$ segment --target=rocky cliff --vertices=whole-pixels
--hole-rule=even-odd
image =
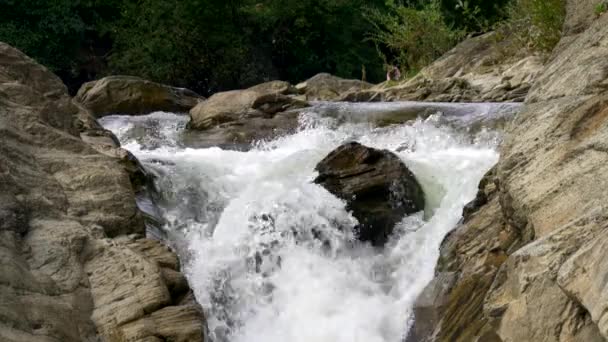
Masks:
[[[129,170],[133,170],[128,153],[115,144],[115,138],[96,123],[87,110],[73,102],[60,80],[46,69],[12,47],[0,42],[0,340],[53,342],[80,341],[183,341],[204,340],[204,320],[201,311],[192,298],[176,257],[168,248],[155,241],[144,238],[144,227],[134,197]]]
[[[543,68],[547,57],[541,54],[519,53],[510,52],[504,45],[509,45],[508,39],[502,41],[498,40],[495,33],[491,32],[483,35],[466,39],[433,63],[423,69],[415,77],[399,82],[391,81],[363,89],[345,92],[340,96],[343,101],[363,102],[370,101],[421,101],[444,102],[523,102],[532,85]]]
[[[529,92],[524,109],[508,127],[498,166],[482,181],[478,198],[466,212],[463,224],[449,235],[443,243],[436,276],[418,300],[416,311],[417,318],[410,339],[420,341],[501,341],[508,342],[531,341],[603,341],[608,339],[608,308],[606,280],[608,273],[605,252],[608,247],[607,221],[608,123],[608,15],[595,17],[592,6],[599,1],[568,1],[568,13],[563,38]]]

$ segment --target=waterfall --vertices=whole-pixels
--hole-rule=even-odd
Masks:
[[[161,112],[139,117],[109,116],[99,121],[115,133],[125,148],[131,151],[156,178],[155,202],[163,219],[165,234],[181,257],[188,278],[198,300],[206,310],[211,336],[215,342],[313,342],[402,342],[412,320],[412,307],[417,296],[432,278],[442,239],[460,220],[463,206],[475,197],[479,180],[498,160],[499,133],[478,123],[488,118],[488,104],[458,108],[458,115],[432,114],[401,124],[379,127],[361,118],[368,111],[394,110],[395,104],[345,105],[319,104],[300,116],[300,128],[294,134],[256,143],[249,151],[224,150],[219,148],[191,148],[180,139],[188,118],[181,115]],[[427,199],[425,211],[404,218],[385,247],[376,248],[355,240],[352,228],[357,221],[345,210],[345,203],[314,183],[316,164],[333,149],[348,141],[356,141],[371,147],[391,150],[399,156],[421,183]],[[495,117],[512,114],[514,107],[490,113]],[[362,114],[354,115],[347,115],[357,107]]]

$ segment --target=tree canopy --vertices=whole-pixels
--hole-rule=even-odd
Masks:
[[[172,0],[0,0],[0,39],[21,49],[60,75],[73,91],[84,81],[110,74],[129,74],[179,86],[188,87],[205,94],[227,89],[244,87],[272,79],[282,79],[294,82],[300,81],[320,72],[327,72],[349,78],[361,78],[364,72],[370,82],[382,81],[386,64],[398,64],[405,71],[417,70],[454,45],[467,32],[487,29],[487,24],[501,17],[500,9],[507,0],[489,3],[481,0]]]

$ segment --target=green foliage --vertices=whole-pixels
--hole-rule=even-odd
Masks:
[[[110,73],[120,73],[131,74],[157,81],[182,86],[186,86],[207,92],[218,86],[219,81],[223,87],[234,87],[238,85],[238,77],[241,67],[245,66],[249,52],[238,25],[239,17],[237,10],[239,3],[235,1],[224,1],[212,0],[203,2],[195,0],[171,1],[147,0],[131,0],[124,3],[121,9],[122,18],[113,29],[114,43],[113,51],[109,58]]]
[[[448,23],[453,26],[464,30],[468,32],[485,32],[490,30],[493,24],[505,18],[503,9],[509,0],[496,0],[492,1],[482,0],[440,0],[442,11]]]
[[[12,1],[0,1],[0,40],[8,42],[29,54],[37,57],[39,61],[48,66],[53,70],[68,69],[72,67],[74,62],[72,56],[76,54],[82,40],[86,27],[79,15],[79,8],[70,0],[59,0],[55,1],[35,0],[28,1],[14,0]]]
[[[86,69],[96,62],[90,58],[96,47],[92,41],[103,42],[102,25],[110,25],[117,16],[117,3],[123,0],[82,0],[78,1],[70,0],[0,0],[0,41],[7,42],[33,57],[63,78],[70,86],[74,80],[81,78],[87,81]],[[77,81],[76,88],[81,81]]]
[[[445,20],[439,2],[432,1],[418,6],[399,4],[392,4],[388,12],[382,12],[374,8],[368,12],[368,17],[375,30],[368,37],[378,45],[380,51],[386,51],[384,55],[387,63],[396,64],[408,74],[412,74],[429,64],[455,45],[464,36],[464,31],[452,28]]]
[[[517,51],[522,49],[526,49],[545,52],[551,51],[559,41],[561,37],[562,28],[566,13],[565,8],[565,2],[562,0],[513,0],[507,7],[508,19],[498,24],[496,29],[500,37],[507,38],[513,42],[512,50]]]
[[[373,81],[382,78],[382,66],[373,44],[364,41],[367,29],[362,10],[374,2],[359,0],[197,0],[0,0],[0,39],[19,48],[56,72],[68,82],[76,83],[107,74],[121,73],[135,75],[158,81],[192,88],[205,93],[231,88],[243,87],[271,79],[281,78],[296,82],[322,71],[345,77],[361,77],[362,69],[366,69],[368,78]],[[376,0],[381,7],[385,0]]]
[[[329,72],[343,77],[360,78],[362,67],[366,68],[368,77],[376,80],[382,77],[382,66],[373,44],[364,41],[367,30],[367,23],[363,15],[364,9],[374,5],[374,1],[354,0],[267,0],[250,5],[247,12],[257,30],[257,37],[266,37],[261,41],[257,39],[258,44],[265,44],[272,53],[273,64],[280,70],[282,78],[295,81],[303,79],[320,72]],[[376,7],[382,5],[384,1],[377,1]]]
[[[608,11],[608,2],[604,1],[603,2],[596,4],[595,9],[595,11],[594,9],[596,15],[599,16]]]
[[[363,42],[366,31],[362,11],[365,1],[361,0],[269,0],[263,1],[241,0],[231,1],[205,0],[184,0],[177,2],[165,0],[130,0],[121,7],[122,18],[113,30],[115,41],[113,51],[109,59],[111,72],[134,74],[154,80],[193,88],[204,93],[247,86],[271,79],[280,78],[295,82],[324,71],[347,77],[360,77],[363,65],[368,71],[367,75],[374,79],[381,77],[381,63],[372,44]]]
[[[346,78],[361,78],[364,72],[370,82],[383,80],[383,64],[397,64],[406,75],[411,75],[443,54],[468,33],[486,31],[506,14],[510,17],[499,26],[499,35],[515,35],[520,44],[543,50],[550,49],[558,39],[564,10],[560,0],[512,0],[506,11],[501,10],[508,0],[487,1],[483,0],[179,0],[0,0],[0,39],[19,48],[59,74],[74,91],[83,81],[109,74],[130,74],[162,82],[191,88],[205,94],[232,88],[240,88],[276,78],[296,82],[320,72],[329,72]]]

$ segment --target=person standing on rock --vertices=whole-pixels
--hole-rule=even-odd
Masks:
[[[387,81],[396,81],[400,80],[401,76],[399,68],[398,68],[395,66],[389,66],[389,68],[387,74]]]

